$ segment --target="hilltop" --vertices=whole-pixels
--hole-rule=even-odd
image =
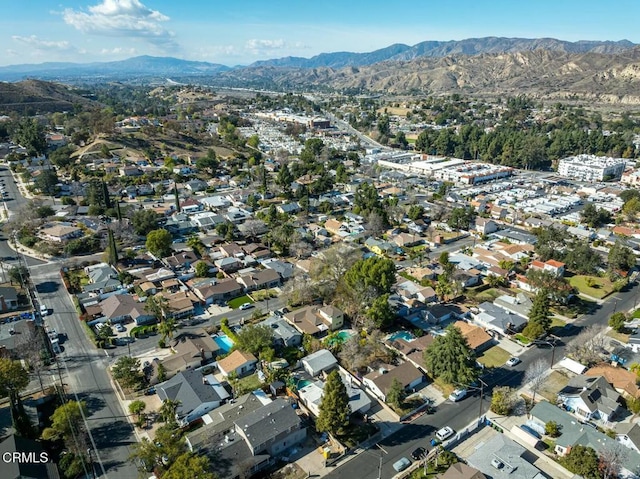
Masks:
[[[66,85],[38,80],[27,80],[15,83],[0,83],[0,113],[16,112],[23,113],[49,112],[71,110],[75,104],[88,105],[94,103],[90,99],[82,95],[83,92]]]

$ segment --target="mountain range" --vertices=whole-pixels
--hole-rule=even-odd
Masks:
[[[234,67],[167,57],[142,56],[114,62],[81,64],[69,63],[51,63],[0,67],[0,80],[15,81],[26,78],[50,80],[73,84],[118,81],[133,83],[165,82],[169,79],[176,82],[195,83],[217,87],[232,87],[297,91],[339,91],[352,93],[432,94],[464,93],[478,95],[499,95],[528,94],[539,98],[582,99],[611,103],[640,104],[640,46],[628,41],[589,41],[569,42],[550,38],[534,39],[488,37],[457,41],[427,41],[412,46],[396,44],[368,53],[335,52],[321,54],[310,58],[287,57]],[[35,100],[31,83],[24,96],[33,104]],[[19,93],[11,92],[12,99],[18,97]]]

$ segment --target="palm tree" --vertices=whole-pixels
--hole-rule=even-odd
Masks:
[[[171,423],[176,422],[176,416],[177,410],[181,405],[181,401],[177,400],[165,399],[162,404],[159,410],[159,413],[163,421],[167,423]]]
[[[173,334],[177,329],[177,325],[175,319],[171,318],[167,318],[162,320],[158,326],[158,331],[162,336],[163,341],[167,339],[170,340],[173,338]]]

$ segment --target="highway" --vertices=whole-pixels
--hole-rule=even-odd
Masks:
[[[420,446],[431,449],[430,441],[436,430],[447,425],[458,431],[462,429],[479,417],[479,410],[484,414],[488,410],[491,396],[490,388],[496,385],[505,385],[513,387],[521,387],[526,368],[538,359],[551,360],[551,346],[529,348],[520,357],[523,361],[513,369],[506,366],[498,368],[482,378],[489,386],[481,407],[479,394],[467,398],[457,403],[446,402],[438,406],[434,414],[424,415],[378,443],[379,447],[372,448],[354,457],[336,468],[326,477],[332,479],[353,478],[392,478],[396,473],[391,466],[402,457],[410,458],[411,451]],[[597,306],[591,313],[583,315],[557,335],[561,339],[555,349],[554,364],[563,358],[567,343],[585,327],[594,324],[606,325],[609,317],[616,311],[627,311],[636,305],[640,288],[634,283],[629,290],[612,295],[604,304]],[[378,477],[379,460],[382,456],[382,472]]]

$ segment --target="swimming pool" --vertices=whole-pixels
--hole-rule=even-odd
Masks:
[[[224,335],[213,336],[214,343],[215,342],[225,353],[229,351],[233,348],[234,344],[233,342],[228,336]]]
[[[331,336],[325,339],[324,341],[327,345],[331,346],[343,344],[355,333],[348,331],[340,331],[334,335],[336,336]]]
[[[297,389],[299,390],[310,384],[312,384],[313,381],[309,380],[299,380],[297,384]]]
[[[414,340],[416,338],[410,332],[406,331],[399,331],[390,335],[388,338],[389,341],[394,341],[399,339],[403,339],[405,341],[409,342]]]

